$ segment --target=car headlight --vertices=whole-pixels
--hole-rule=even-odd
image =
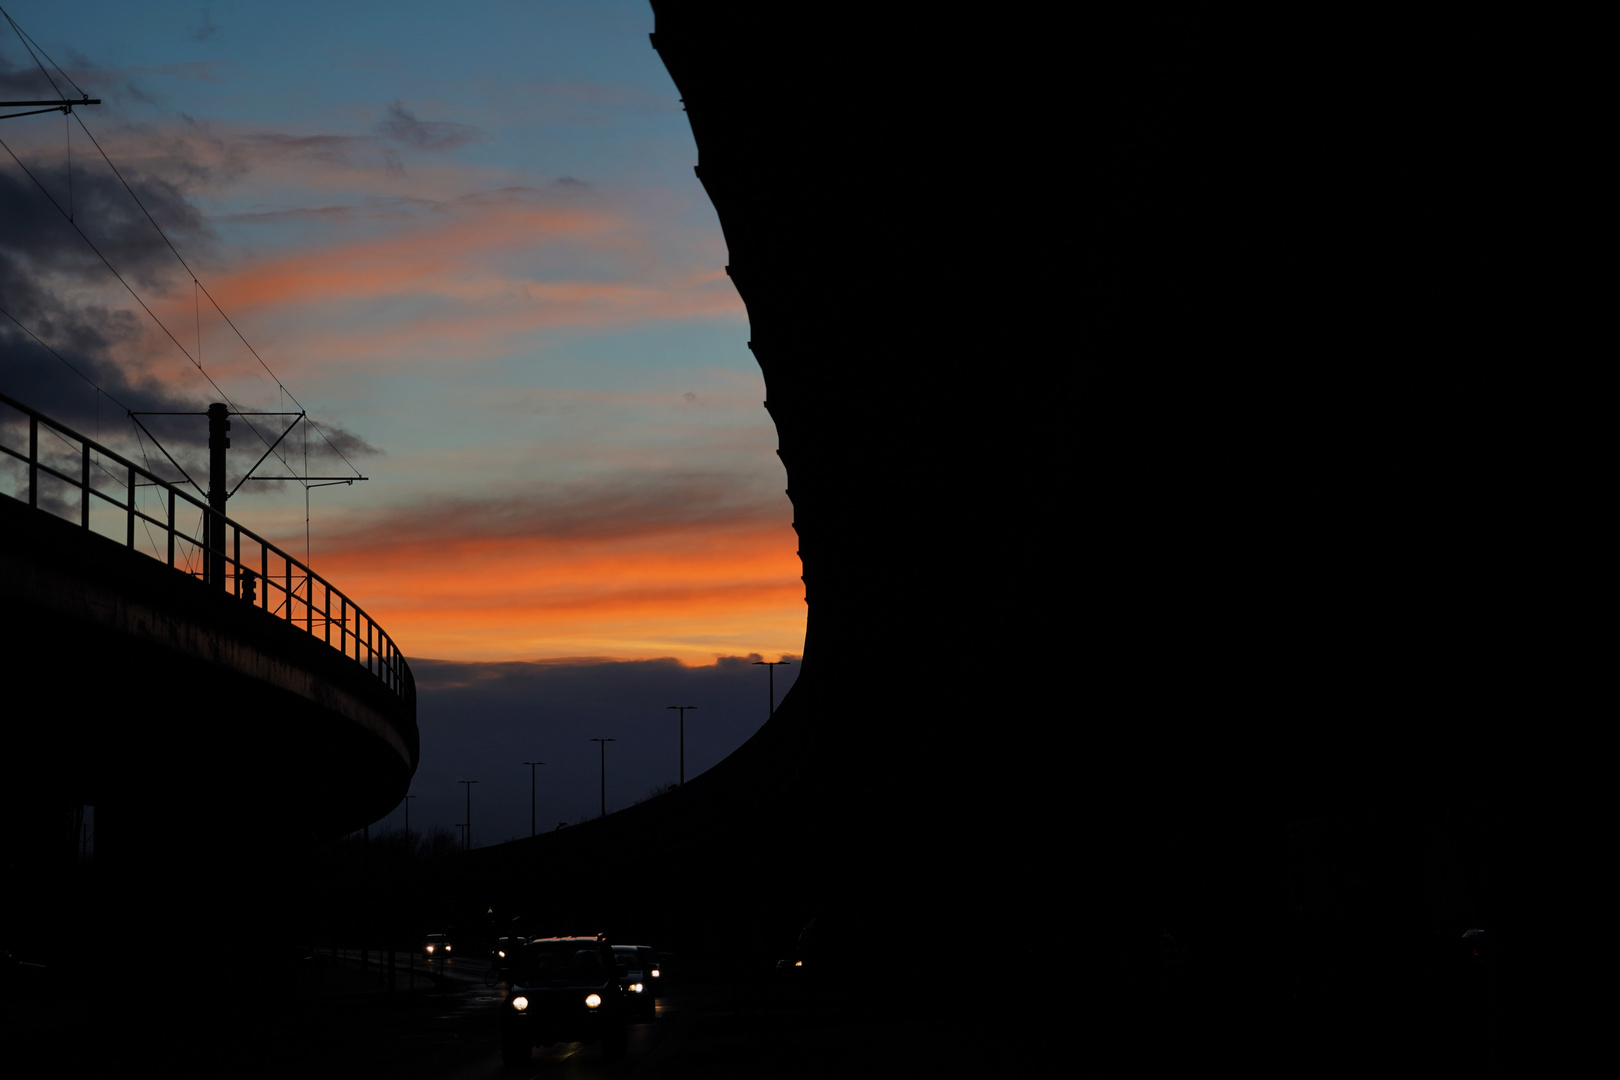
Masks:
[[[589,1009],[593,1009],[598,1008],[603,1001],[599,995],[592,993],[585,998],[585,1003]]]
[[[656,978],[661,977],[661,973],[659,969],[653,969],[651,972],[651,977]]]
[[[517,996],[512,1000],[511,1004],[514,1009],[521,1012],[527,1008],[529,1003],[527,998],[523,996]]]
[[[803,960],[799,960],[794,963],[794,967],[803,967]]]
[[[644,985],[639,982],[631,983],[630,990],[633,992],[638,994],[644,992]]]
[[[502,959],[506,958],[506,954],[504,950],[500,950],[498,953],[498,957]]]
[[[446,952],[452,951],[452,946],[446,944],[444,948]]]
[[[435,946],[430,944],[426,946],[426,951],[431,954],[435,951]]]

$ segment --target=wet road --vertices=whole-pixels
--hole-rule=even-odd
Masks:
[[[507,987],[485,985],[486,963],[469,958],[433,965],[433,979],[419,966],[415,989],[407,989],[408,966],[400,966],[400,991],[388,994],[376,962],[363,970],[356,956],[326,963],[324,975],[295,992],[250,968],[213,967],[199,977],[195,969],[144,969],[111,992],[89,993],[79,984],[56,987],[0,1010],[8,1074],[91,1078],[137,1071],[177,1077],[296,1080],[386,1078],[390,1080],[651,1080],[656,1077],[683,1080],[815,1080],[943,1074],[933,1069],[916,1070],[919,1048],[961,1044],[947,1032],[910,1031],[893,1016],[853,1009],[740,1009],[731,985],[691,984],[666,987],[655,1020],[631,1025],[625,1058],[606,1062],[600,1045],[572,1043],[534,1049],[526,1066],[508,1071],[500,1061],[499,1018]]]

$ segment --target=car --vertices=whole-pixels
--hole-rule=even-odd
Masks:
[[[438,960],[443,961],[453,955],[452,945],[446,934],[427,934],[423,948],[426,957],[431,960]]]
[[[621,1058],[628,1046],[628,1025],[635,1010],[623,987],[630,971],[604,936],[591,937],[556,937],[531,940],[518,950],[501,1015],[501,1044],[503,1064],[513,1069],[529,1062],[533,1046],[562,1042],[601,1043],[604,1058]]]
[[[614,945],[612,949],[617,960],[626,966],[626,975],[621,980],[621,988],[626,995],[633,1013],[643,1020],[655,1020],[658,984],[661,980],[661,970],[658,966],[652,950],[645,946]]]
[[[520,936],[503,936],[498,939],[495,947],[491,952],[491,963],[503,969],[508,969],[527,939]]]
[[[638,950],[643,954],[644,971],[652,977],[648,987],[655,999],[661,996],[663,989],[668,983],[667,968],[666,964],[667,954],[660,954],[645,946],[637,946]]]

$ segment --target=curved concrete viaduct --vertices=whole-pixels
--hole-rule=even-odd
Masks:
[[[310,843],[354,830],[388,813],[406,792],[418,760],[415,692],[408,667],[382,633],[337,592],[326,598],[320,580],[289,559],[280,563],[295,601],[317,597],[292,619],[278,583],[245,572],[269,564],[277,548],[236,563],[225,588],[203,580],[86,527],[90,510],[77,522],[6,496],[0,501],[0,649],[7,670],[5,820],[18,826],[0,922],[8,947],[32,953],[45,941],[56,952],[99,919],[164,927],[164,933],[195,934],[249,917],[267,939],[293,932],[289,900]],[[94,806],[94,874],[73,870],[80,845],[72,814],[83,805]],[[133,538],[140,520],[117,488],[90,497],[118,508]],[[130,484],[151,482],[106,450],[102,462]],[[40,461],[29,474],[48,481],[50,469]],[[251,580],[256,600],[238,594]]]

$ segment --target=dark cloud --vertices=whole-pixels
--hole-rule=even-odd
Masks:
[[[399,154],[399,147],[430,151],[447,151],[487,139],[485,133],[476,126],[453,122],[421,120],[396,100],[388,106],[388,117],[376,125],[376,135],[316,134],[297,135],[272,131],[261,131],[242,136],[241,141],[256,158],[268,155],[305,157],[336,166],[353,167],[369,162],[395,173],[404,172],[404,166]]]
[[[327,458],[335,459],[339,454],[351,460],[358,457],[380,455],[385,452],[366,441],[363,437],[327,420],[312,418],[312,428],[309,448],[312,461],[319,455],[324,465]]]
[[[588,188],[592,185],[584,181],[579,180],[570,176],[562,176],[552,181],[550,186],[567,189],[583,189]]]
[[[189,35],[192,40],[199,42],[207,42],[216,38],[219,32],[211,17],[211,12],[205,8],[201,13],[200,21],[189,28]]]
[[[200,377],[183,391],[145,375],[120,358],[156,340],[182,368],[189,363],[133,300],[111,307],[104,298],[123,292],[111,270],[8,155],[0,164],[0,307],[13,318],[0,315],[0,390],[89,436],[138,455],[142,440],[119,406],[138,411],[201,411],[219,394]],[[72,208],[75,223],[147,302],[190,284],[174,254],[118,180],[104,169],[75,167],[70,200],[67,170],[61,163],[24,159],[29,170],[64,209]],[[146,207],[195,266],[208,257],[216,238],[184,190],[202,170],[179,153],[152,158],[164,172],[126,162],[120,169]],[[194,478],[205,472],[206,426],[189,417],[143,417],[146,426]],[[336,475],[350,471],[336,451],[351,460],[382,452],[339,423],[323,419],[317,423],[327,438],[310,437],[312,470]],[[170,480],[179,476],[148,441],[146,448],[155,472]],[[172,326],[180,340],[190,346],[194,332],[191,326]],[[272,439],[280,427],[254,420]],[[258,440],[237,441],[244,450]]]
[[[683,473],[649,470],[641,473],[622,471],[607,477],[535,484],[479,498],[444,498],[375,516],[345,536],[345,546],[360,544],[376,547],[435,545],[473,537],[494,538],[607,539],[648,534],[667,535],[692,526],[776,521],[781,508],[760,500],[752,477],[721,473]]]
[[[765,721],[768,709],[766,669],[753,665],[756,656],[724,658],[711,667],[684,667],[675,660],[615,661],[566,660],[531,663],[463,663],[434,660],[411,660],[417,682],[422,763],[413,784],[412,828],[430,828],[463,820],[465,794],[457,779],[478,779],[472,795],[474,843],[494,843],[529,834],[530,771],[522,761],[546,761],[538,771],[536,818],[542,831],[598,813],[602,764],[594,737],[616,738],[607,748],[607,800],[610,813],[642,799],[653,789],[677,780],[679,766],[678,715],[666,705],[698,705],[686,715],[686,774],[689,781],[741,746]],[[778,702],[798,675],[797,657],[794,665],[775,669]],[[396,811],[387,824],[401,825],[404,813]]]
[[[448,150],[486,140],[486,134],[477,126],[447,121],[423,121],[418,118],[397,99],[388,106],[388,117],[377,125],[377,129],[389,138],[419,149],[430,150]]]
[[[296,135],[271,131],[259,131],[242,136],[241,142],[251,150],[257,159],[268,155],[305,157],[340,166],[352,166],[360,155],[372,156],[383,150],[378,139],[368,136],[334,135],[330,134]]]
[[[0,316],[0,349],[7,357],[1,382],[6,392],[82,431],[117,411],[108,399],[97,400],[86,379],[131,409],[193,409],[199,405],[117,363],[116,354],[157,329],[145,313],[86,298],[85,285],[94,286],[98,298],[119,287],[103,261],[9,157],[0,161],[0,218],[7,226],[0,234],[0,307],[17,321]],[[28,169],[64,208],[72,207],[75,222],[135,289],[150,298],[165,294],[176,284],[180,268],[175,257],[116,178],[102,170],[74,169],[70,200],[67,170],[62,166],[33,160]],[[131,167],[124,174],[150,210],[184,249],[206,253],[213,238],[200,214],[172,181]],[[16,324],[26,328],[62,357],[58,359]]]
[[[219,220],[237,224],[279,224],[284,222],[304,220],[313,221],[346,221],[355,218],[356,210],[351,205],[305,208],[284,208],[273,210],[245,212],[221,216]]]

